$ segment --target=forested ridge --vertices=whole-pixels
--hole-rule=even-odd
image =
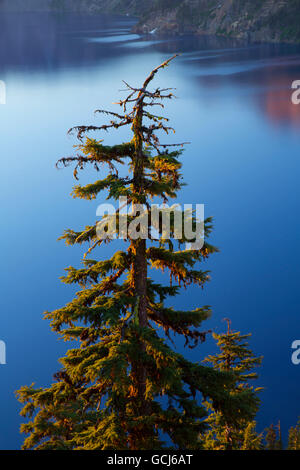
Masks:
[[[46,10],[77,11],[91,13],[111,12],[124,14],[137,15],[139,20],[135,28],[136,32],[147,33],[154,31],[172,34],[179,34],[190,33],[220,35],[262,42],[300,42],[300,0],[150,0],[139,1],[135,0],[1,0],[0,5],[2,10]]]

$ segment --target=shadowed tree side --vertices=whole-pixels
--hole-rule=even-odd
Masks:
[[[201,402],[202,397],[210,399],[215,409],[226,415],[238,405],[228,392],[234,379],[231,373],[188,361],[170,347],[171,333],[185,337],[187,346],[192,347],[205,340],[206,332],[199,331],[203,321],[210,316],[209,306],[198,307],[191,311],[178,311],[165,305],[166,298],[178,295],[180,286],[187,288],[192,283],[202,288],[209,279],[209,273],[198,266],[217,250],[205,241],[201,249],[191,250],[183,248],[187,241],[184,234],[174,242],[163,237],[164,231],[160,223],[156,228],[159,236],[156,240],[149,232],[149,240],[132,238],[127,234],[124,241],[125,250],[116,252],[109,260],[100,260],[97,248],[113,240],[99,236],[97,223],[86,227],[81,231],[66,230],[62,237],[68,245],[89,243],[81,269],[69,267],[63,280],[66,284],[77,284],[81,287],[75,298],[64,307],[46,314],[54,331],[67,341],[79,340],[79,347],[70,349],[61,360],[62,368],[54,377],[54,383],[48,388],[23,387],[16,393],[24,405],[21,415],[30,419],[20,430],[30,435],[24,441],[24,449],[158,449],[168,447],[176,448],[195,449],[199,446],[198,435],[205,430],[206,409]],[[64,166],[75,164],[74,176],[77,180],[79,171],[90,164],[98,171],[107,165],[108,171],[105,177],[85,186],[76,185],[72,193],[75,198],[95,200],[102,191],[108,191],[107,199],[117,200],[125,196],[132,210],[129,215],[129,222],[134,220],[142,205],[148,208],[153,197],[165,202],[175,197],[182,184],[180,156],[182,152],[176,145],[161,144],[157,132],[162,131],[167,134],[173,130],[168,124],[168,119],[155,113],[152,109],[163,108],[163,101],[173,98],[172,90],[159,88],[149,91],[149,86],[158,72],[169,64],[173,57],[154,69],[139,89],[126,84],[129,95],[118,103],[122,109],[121,114],[99,110],[113,119],[108,124],[100,126],[80,126],[76,128],[79,143],[77,155],[61,159],[58,163]],[[101,132],[119,128],[130,125],[133,139],[119,145],[105,146],[102,140],[93,139],[87,136],[90,131]],[[148,275],[149,266],[170,273],[170,285],[164,285],[153,281]],[[128,175],[120,178],[118,170],[120,165],[127,165]],[[118,211],[115,232],[121,231],[122,215]],[[207,238],[212,228],[211,220],[207,218],[204,230]],[[175,239],[175,219],[171,217],[171,236]],[[110,219],[104,216],[101,222],[105,223]],[[193,226],[198,224],[193,214]]]
[[[283,446],[281,432],[281,428],[280,421],[276,427],[272,423],[269,428],[266,429],[265,444],[265,450],[283,450]]]

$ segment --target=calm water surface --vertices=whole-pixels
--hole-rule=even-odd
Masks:
[[[206,215],[215,216],[213,242],[222,250],[206,264],[212,272],[212,280],[205,290],[193,289],[176,300],[176,307],[188,308],[210,303],[215,313],[206,326],[220,332],[225,326],[221,319],[231,317],[233,328],[254,333],[251,342],[256,353],[265,357],[258,384],[264,386],[263,403],[258,419],[259,430],[280,419],[285,432],[300,414],[299,397],[299,368],[291,364],[291,342],[300,338],[299,312],[300,300],[299,277],[300,271],[299,224],[300,176],[300,107],[291,104],[291,82],[300,78],[300,47],[278,45],[250,45],[225,39],[184,37],[177,39],[138,36],[130,32],[134,19],[117,17],[34,14],[8,14],[0,16],[0,78],[7,84],[7,104],[0,107],[1,132],[0,147],[1,169],[1,257],[0,338],[7,343],[7,365],[0,367],[1,384],[0,399],[0,448],[19,448],[22,439],[18,431],[20,420],[14,391],[24,384],[48,385],[58,367],[57,360],[67,348],[50,330],[48,323],[42,319],[42,312],[62,306],[72,298],[74,290],[61,284],[59,280],[65,266],[78,265],[83,250],[67,248],[56,240],[65,228],[77,229],[94,221],[97,203],[74,200],[68,196],[74,183],[71,170],[58,171],[53,167],[57,158],[71,154],[74,140],[66,135],[68,128],[76,124],[98,123],[92,111],[100,107],[111,108],[111,102],[123,97],[121,79],[138,86],[150,70],[176,51],[182,54],[159,78],[159,86],[176,87],[178,99],[169,104],[168,113],[177,132],[176,139],[191,142],[184,155],[184,176],[188,184],[180,196],[180,203],[205,203]],[[187,354],[195,360],[200,360],[214,348],[210,339],[206,344]],[[115,142],[116,135],[107,135],[107,143]],[[91,181],[91,174],[85,174],[80,182]],[[118,139],[125,140],[128,136],[122,132]]]

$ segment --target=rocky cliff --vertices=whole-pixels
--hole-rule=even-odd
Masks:
[[[152,31],[174,33],[185,33],[190,32],[202,34],[224,35],[224,36],[247,39],[253,41],[288,42],[300,42],[300,0],[160,0],[152,2],[156,7],[150,12],[146,12],[135,29],[140,32],[148,32]]]
[[[300,0],[0,0],[0,10],[14,9],[23,10],[45,9],[88,12],[110,12],[137,15],[140,19],[135,28],[135,32],[147,33],[155,31],[159,33],[179,34],[190,33],[220,35],[262,42],[300,42]]]

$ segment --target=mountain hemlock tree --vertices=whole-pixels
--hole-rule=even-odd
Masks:
[[[288,444],[288,450],[300,450],[300,420],[299,418],[297,425],[289,429]]]
[[[22,387],[17,393],[24,406],[20,414],[30,420],[21,426],[21,431],[30,435],[24,441],[23,449],[119,449],[139,450],[144,449],[177,448],[194,449],[198,447],[198,436],[205,428],[206,411],[198,396],[209,397],[216,410],[231,412],[236,403],[231,403],[230,391],[231,375],[197,363],[190,362],[170,347],[170,333],[184,336],[188,345],[192,348],[205,339],[206,333],[197,329],[210,315],[210,309],[206,306],[190,311],[178,311],[165,305],[165,300],[178,294],[180,286],[195,284],[202,287],[209,278],[208,272],[196,268],[198,263],[206,260],[216,249],[207,243],[199,250],[180,250],[187,240],[184,235],[177,240],[179,249],[175,251],[172,240],[125,239],[126,250],[117,252],[108,260],[83,258],[83,269],[67,268],[63,283],[78,284],[81,288],[74,299],[64,307],[46,314],[45,318],[51,320],[52,329],[67,341],[79,340],[80,347],[70,349],[61,360],[62,366],[50,388]],[[75,128],[80,142],[77,155],[59,160],[63,166],[75,163],[74,176],[78,179],[78,171],[90,164],[99,172],[100,166],[107,165],[108,173],[104,178],[86,186],[76,185],[73,192],[75,198],[94,200],[103,189],[108,191],[108,199],[116,200],[125,196],[134,211],[139,204],[149,206],[149,200],[156,197],[166,201],[175,197],[182,184],[179,159],[182,150],[174,145],[162,145],[156,133],[161,130],[167,133],[172,130],[167,124],[168,119],[152,113],[153,108],[163,107],[163,100],[173,98],[172,89],[147,89],[159,70],[165,68],[175,56],[152,71],[140,89],[127,85],[129,95],[118,103],[122,108],[123,114],[99,111],[113,117],[109,124],[100,126],[80,126]],[[62,237],[68,245],[91,243],[87,254],[95,253],[96,248],[112,240],[106,238],[98,239],[96,223],[80,231],[66,230]],[[96,140],[85,135],[91,131],[105,131],[131,125],[133,136],[131,141],[119,145],[105,146],[102,140]],[[149,266],[170,273],[170,285],[161,285],[148,278]],[[120,177],[117,168],[128,163],[128,176]],[[206,237],[211,232],[211,220],[207,219],[204,224]],[[174,217],[171,221],[171,232],[174,238]],[[117,215],[117,225],[121,223],[121,210]]]
[[[244,431],[243,436],[243,440],[242,444],[241,449],[246,451],[251,450],[263,450],[263,441],[262,443],[263,438],[262,434],[258,434],[256,430],[256,423],[257,422],[253,421],[247,425]]]
[[[209,431],[200,436],[200,441],[206,450],[254,450],[261,447],[262,436],[256,435],[254,419],[258,410],[260,402],[257,394],[262,388],[253,388],[248,382],[258,377],[254,369],[261,364],[262,358],[254,356],[247,341],[251,334],[243,335],[239,332],[235,332],[231,330],[230,321],[226,319],[228,327],[226,333],[220,334],[213,333],[213,336],[217,343],[220,352],[213,356],[209,356],[203,361],[206,363],[211,363],[216,371],[227,372],[231,372],[234,377],[234,381],[227,386],[227,391],[231,397],[232,403],[235,403],[235,408],[225,415],[221,410],[216,410],[212,401],[208,400],[206,404],[209,414],[206,421],[209,426]]]
[[[283,450],[283,446],[281,432],[281,426],[280,421],[276,427],[272,423],[268,429],[267,430],[265,438],[266,443],[265,448],[267,450]]]

